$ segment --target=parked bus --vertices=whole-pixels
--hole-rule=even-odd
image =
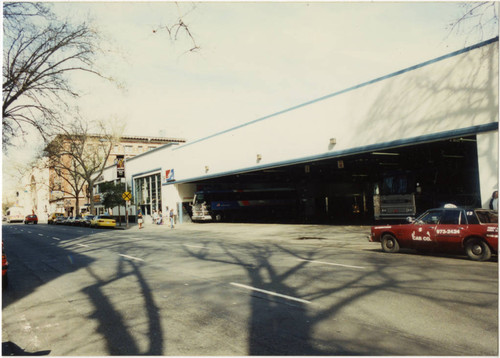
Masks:
[[[376,220],[389,219],[403,219],[409,216],[415,216],[417,211],[415,200],[415,186],[413,178],[411,175],[405,172],[398,172],[385,175],[378,184],[377,182],[374,197],[374,216]]]
[[[295,189],[287,188],[264,188],[260,189],[215,190],[204,190],[196,192],[191,205],[192,209],[192,221],[224,221],[236,218],[243,220],[263,219],[268,221],[277,218],[289,217],[294,214],[297,205],[297,197]]]
[[[14,222],[23,222],[24,220],[24,208],[22,207],[18,207],[14,206],[9,208],[6,213],[7,222],[9,223]]]

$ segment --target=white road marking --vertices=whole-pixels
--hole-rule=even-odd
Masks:
[[[56,237],[52,237],[52,239],[59,241],[62,239]]]
[[[45,236],[42,234],[38,234],[38,236]]]
[[[328,265],[345,267],[350,268],[355,268],[364,269],[365,267],[350,265],[346,265],[342,264],[334,263],[319,261],[312,260],[298,259],[298,261],[309,262],[313,263],[324,264]]]
[[[204,249],[206,248],[205,246],[201,246],[191,245],[184,244],[183,246],[196,248],[200,248]]]
[[[294,301],[295,301],[307,304],[311,304],[312,302],[310,301],[294,297],[281,294],[274,292],[261,289],[241,284],[231,282],[230,284],[234,286],[254,291],[264,293],[270,295],[279,297]]]
[[[88,245],[82,244],[77,244],[78,246],[85,247],[90,247]]]
[[[145,260],[138,258],[122,254],[117,254],[120,256],[134,260],[143,261]]]

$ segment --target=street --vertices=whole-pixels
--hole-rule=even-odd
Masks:
[[[421,255],[409,250],[394,255],[381,252],[379,244],[367,242],[369,227],[305,225],[207,224],[184,224],[172,230],[165,226],[146,225],[146,229],[109,230],[49,225],[3,224],[2,230],[5,249],[9,262],[9,287],[2,292],[2,353],[47,354],[60,356],[111,355],[231,355],[235,356],[256,355],[498,355],[498,262],[496,256],[488,262],[474,262],[463,256],[439,255]]]

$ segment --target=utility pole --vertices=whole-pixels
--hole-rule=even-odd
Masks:
[[[125,209],[126,225],[126,229],[130,228],[129,227],[128,209],[128,204],[129,200],[126,200],[125,203]],[[128,192],[127,184],[126,169],[126,152],[124,155],[124,166],[125,176],[124,174],[125,180],[125,192]]]

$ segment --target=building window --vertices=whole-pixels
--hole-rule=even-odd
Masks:
[[[150,176],[134,179],[134,195],[135,203],[141,211],[143,215],[152,215],[153,211],[161,210],[161,176],[159,173]]]

